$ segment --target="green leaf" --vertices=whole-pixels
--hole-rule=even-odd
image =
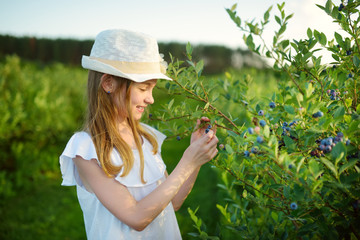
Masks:
[[[346,157],[346,148],[344,144],[345,143],[339,142],[338,142],[331,151],[331,155],[333,160],[335,160],[336,165],[340,160],[344,158],[345,155]]]
[[[231,6],[231,11],[234,11],[237,7],[237,3],[236,3],[234,4],[233,4],[232,8]]]
[[[342,47],[344,46],[344,43],[342,37],[339,33],[335,32],[334,35],[336,40],[338,44]]]
[[[192,57],[192,53],[193,49],[189,41],[186,46],[186,52],[189,59],[190,61]]]
[[[295,115],[295,111],[294,108],[290,105],[285,105],[284,108],[287,113],[288,111],[288,113],[293,115],[294,113]]]
[[[275,16],[275,19],[278,24],[281,25],[281,19],[277,16]]]
[[[339,176],[338,175],[337,169],[336,168],[333,163],[328,160],[324,158],[319,159],[322,161],[324,165],[334,173],[335,177]]]
[[[339,170],[339,174],[340,174],[348,169],[353,167],[358,161],[358,159],[353,159],[351,160],[347,163],[341,166]]]
[[[319,41],[321,45],[325,46],[327,42],[327,39],[325,34],[323,33],[320,34],[321,37]]]
[[[172,109],[171,108],[173,104],[175,99],[172,99],[168,104],[168,109]]]
[[[325,9],[326,13],[328,13],[328,15],[331,11],[331,1],[329,0],[326,2]]]
[[[340,117],[343,117],[345,113],[345,108],[342,106],[338,107],[335,111],[333,116],[335,120],[336,119]]]
[[[204,64],[204,62],[205,61],[201,60],[196,64],[195,69],[195,70],[198,75],[199,78],[203,70]]]
[[[288,149],[293,151],[295,147],[295,142],[289,137],[285,135],[284,138],[284,142],[286,146]]]
[[[232,148],[228,143],[227,145],[226,143],[225,148],[228,154],[230,154],[234,153],[233,149]]]
[[[307,35],[309,39],[312,38],[312,32],[310,28],[308,28],[307,31]]]
[[[355,67],[359,68],[360,66],[360,60],[355,54],[353,57],[353,62],[355,66]]]
[[[254,47],[253,38],[251,34],[249,34],[246,39],[246,44],[250,49],[254,49]]]

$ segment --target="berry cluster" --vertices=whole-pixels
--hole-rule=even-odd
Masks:
[[[340,100],[340,93],[338,89],[334,90],[334,89],[329,90],[331,89],[327,90],[328,95],[329,95],[331,100]]]
[[[293,120],[293,121],[289,123],[285,122],[284,121],[282,125],[283,133],[282,131],[282,136],[288,135],[288,136],[290,135],[290,131],[292,127],[296,125],[298,123],[297,120]]]
[[[318,140],[316,141],[320,144],[319,145],[318,149],[320,150],[320,154],[323,153],[327,153],[331,152],[332,148],[339,142],[343,142],[344,140],[344,135],[342,132],[338,132],[336,136],[334,137],[330,137],[323,139]],[[348,145],[350,144],[350,140],[347,140],[346,143],[346,145]]]

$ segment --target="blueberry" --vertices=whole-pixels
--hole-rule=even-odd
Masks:
[[[250,127],[248,129],[249,134],[253,134],[254,133],[254,129]]]
[[[212,125],[210,123],[207,127],[207,129],[211,129],[212,127]]]
[[[250,156],[250,152],[246,150],[245,152],[244,150],[244,154],[247,158],[248,157]]]
[[[180,138],[182,137],[178,136],[175,138],[179,141],[182,139]]]
[[[275,102],[270,102],[269,107],[271,108],[275,108],[276,106]]]
[[[331,152],[332,148],[329,144],[328,146],[325,147],[325,151],[327,152]]]
[[[288,125],[287,121],[286,123],[285,121],[283,124],[284,127],[287,127]]]
[[[211,130],[208,128],[206,129],[205,130],[205,134],[206,134]]]
[[[261,144],[261,142],[262,144],[264,140],[262,136],[257,136],[256,141]]]
[[[298,207],[296,203],[294,202],[290,204],[290,208],[293,210],[296,210]]]
[[[352,51],[351,50],[347,50],[346,52],[346,56],[347,54],[348,56],[352,54]]]
[[[322,144],[319,146],[320,150],[324,151],[326,147],[324,147],[326,146]]]
[[[344,7],[343,3],[342,2],[339,6],[338,11],[342,11],[342,10]]]
[[[292,169],[293,167],[292,163],[291,165],[290,163],[288,166],[289,169]]]
[[[337,135],[337,137],[342,138],[344,137],[344,134],[342,132],[338,132]]]
[[[346,142],[346,145],[350,145],[350,141],[349,138]]]
[[[349,73],[348,76],[348,78],[352,78],[353,77],[351,73]]]
[[[264,111],[262,110],[261,109],[258,113],[259,116],[263,116],[264,115]]]
[[[327,146],[331,146],[333,143],[333,139],[330,137],[326,139],[326,144]]]
[[[252,147],[251,152],[255,154],[258,152],[258,148],[255,146],[256,147]]]
[[[153,116],[150,112],[149,117],[149,118],[153,118],[151,117]]]
[[[260,126],[264,127],[266,125],[266,121],[264,120],[260,120],[259,125],[260,123]]]

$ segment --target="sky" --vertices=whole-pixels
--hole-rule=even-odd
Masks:
[[[160,42],[168,42],[173,41],[185,43],[189,42],[193,45],[200,44],[213,44],[226,46],[232,48],[245,47],[242,38],[243,34],[231,20],[225,9],[237,3],[236,11],[242,20],[261,20],[265,11],[274,4],[270,17],[271,23],[264,35],[266,42],[271,43],[273,34],[277,24],[274,19],[274,14],[279,14],[276,4],[284,1],[270,0],[184,0],[179,1],[169,0],[63,0],[0,0],[0,34],[7,34],[17,36],[29,36],[54,38],[94,39],[97,33],[103,30],[113,28],[120,28],[142,32],[153,36]],[[285,35],[289,40],[306,38],[306,28],[316,29],[326,34],[328,38],[333,38],[335,31],[341,33],[337,24],[332,23],[332,19],[314,4],[324,5],[327,0],[287,0],[285,6],[285,14],[295,13],[288,25]],[[334,0],[335,4],[340,4],[340,0]]]

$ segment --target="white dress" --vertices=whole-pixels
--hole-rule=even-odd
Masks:
[[[142,231],[137,231],[124,224],[103,206],[94,193],[88,192],[83,185],[72,159],[77,155],[81,156],[84,160],[98,159],[96,152],[95,147],[89,134],[85,132],[77,132],[72,136],[60,158],[60,166],[63,179],[62,186],[72,186],[76,185],[78,199],[83,212],[87,238],[90,240],[112,240],[116,239],[121,240],[141,239],[152,240],[165,240],[182,239],[173,207],[171,201],[167,207]],[[129,174],[125,177],[120,177],[121,171],[115,178],[116,180],[127,187],[132,196],[138,201],[153,191],[161,182],[165,180],[165,173],[166,167],[161,157],[161,146],[166,136],[148,125],[142,124],[143,127],[155,136],[159,144],[158,154],[153,155],[152,150],[152,145],[144,138],[144,142],[142,148],[144,155],[144,174],[145,184],[141,183],[139,170],[140,166],[139,159],[139,154],[137,150],[133,150],[134,156],[134,165]],[[113,164],[122,165],[122,160],[118,152],[115,148],[112,152],[111,157]]]

